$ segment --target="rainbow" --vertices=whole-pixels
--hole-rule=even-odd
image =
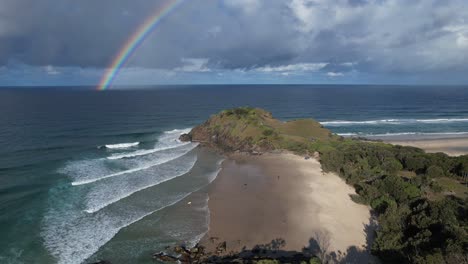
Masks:
[[[105,90],[110,87],[121,69],[132,55],[150,34],[159,24],[159,23],[175,9],[185,1],[183,0],[169,0],[153,14],[144,21],[126,42],[116,55],[112,62],[108,67],[100,81],[97,90]]]

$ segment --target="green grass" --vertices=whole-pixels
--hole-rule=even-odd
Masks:
[[[217,134],[226,135],[238,142],[248,142],[255,146],[261,146],[267,149],[285,149],[299,153],[305,153],[317,149],[323,149],[326,144],[322,143],[340,138],[331,134],[329,130],[324,128],[317,122],[311,119],[295,120],[287,122],[282,122],[272,117],[271,113],[258,108],[244,107],[225,110],[216,115],[212,116],[208,121],[209,127],[213,134]]]
[[[445,177],[439,178],[435,179],[435,180],[442,188],[444,193],[445,192],[454,192],[454,196],[464,199],[468,198],[468,188],[466,185],[462,184],[457,180],[452,178]]]

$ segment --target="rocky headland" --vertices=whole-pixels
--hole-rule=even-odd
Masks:
[[[297,248],[304,241],[294,238],[302,236],[297,231],[325,234],[318,237],[311,235],[310,243],[317,245],[313,251],[314,261],[326,263],[359,263],[371,261],[370,252],[385,263],[467,263],[468,239],[466,222],[468,193],[466,174],[468,170],[468,155],[451,157],[443,153],[428,153],[418,148],[387,144],[383,142],[346,138],[335,135],[312,119],[304,119],[285,122],[273,118],[272,114],[262,109],[245,107],[221,111],[179,138],[183,141],[194,141],[228,156],[232,161],[223,165],[223,169],[210,189],[210,208],[212,212],[210,231],[202,241],[203,247],[211,248],[209,256],[232,256],[237,260],[240,253],[255,248],[254,244],[271,238],[268,233],[282,234],[291,242],[282,250],[302,254],[307,247]],[[350,216],[354,215],[369,216],[347,202],[350,197],[355,205],[366,205],[375,215],[380,227],[376,229],[371,227],[374,221],[364,221],[359,217],[353,220]],[[234,251],[227,253],[218,252],[216,245],[207,242],[212,234],[220,235],[222,239],[232,240],[228,244]],[[233,241],[244,228],[248,230],[243,236],[245,246],[240,249]],[[229,221],[234,217],[247,217],[256,223],[254,229],[240,221]],[[222,207],[231,204],[242,204],[238,210],[225,214]],[[364,235],[365,243],[359,245],[348,237],[360,237]],[[271,206],[284,213],[279,218],[269,210]],[[353,233],[353,225],[363,230],[361,234]],[[334,179],[339,176],[350,190]],[[318,159],[320,165],[314,169],[311,164]],[[302,193],[301,198],[283,194]],[[301,221],[292,224],[295,214]],[[245,263],[255,263],[258,261],[245,259]],[[289,158],[283,155],[297,155],[286,162]],[[252,236],[253,233],[260,233],[262,237]],[[311,159],[310,164],[299,162]],[[262,178],[261,183],[251,180]],[[273,205],[260,201],[273,201]],[[284,225],[275,221],[280,218]],[[311,189],[301,188],[308,185]]]
[[[255,154],[271,151],[280,150],[289,150],[303,152],[305,151],[304,146],[311,145],[315,145],[319,142],[326,142],[340,140],[343,138],[333,134],[319,123],[312,119],[303,119],[284,122],[274,118],[271,113],[259,108],[242,107],[233,109],[225,110],[217,114],[212,116],[204,123],[195,127],[187,134],[181,135],[180,140],[198,142],[203,146],[208,146],[224,153],[243,152]]]

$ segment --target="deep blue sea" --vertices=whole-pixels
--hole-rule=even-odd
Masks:
[[[85,263],[98,259],[106,259],[116,263],[152,263],[150,254],[175,243],[195,243],[207,231],[209,216],[207,205],[208,197],[204,189],[217,175],[223,157],[197,148],[195,144],[178,142],[178,136],[222,109],[238,106],[253,106],[265,108],[279,119],[314,118],[337,134],[376,137],[450,137],[468,135],[468,87],[418,86],[321,86],[267,85],[261,86],[234,85],[230,86],[184,86],[150,87],[140,90],[120,90],[97,92],[89,89],[51,88],[0,88],[0,263]]]

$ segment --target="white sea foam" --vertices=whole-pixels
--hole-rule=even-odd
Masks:
[[[140,150],[129,153],[123,154],[118,154],[107,157],[107,159],[112,160],[135,157],[142,156],[154,153],[165,150],[176,148],[181,146],[190,144],[190,142],[183,142],[185,143],[174,144],[169,146],[161,147],[156,147],[152,149],[146,150]]]
[[[439,123],[456,122],[468,122],[468,118],[443,118],[441,119],[419,119],[415,120],[418,122],[427,123]]]
[[[142,165],[138,167],[109,174],[91,178],[87,178],[79,180],[72,182],[72,185],[75,186],[87,184],[102,180],[109,178],[127,174],[136,172],[149,169],[150,168],[171,161],[180,157],[186,154],[190,151],[194,149],[198,144],[190,144],[192,145],[182,148],[180,148],[179,151],[174,151],[162,156],[158,158],[154,158],[148,162],[141,161]]]
[[[185,129],[183,130],[174,130],[163,133],[159,138],[153,149],[147,150],[139,150],[118,154],[112,159],[102,158],[77,160],[68,162],[63,168],[59,169],[59,172],[67,175],[73,179],[72,185],[80,185],[94,182],[99,180],[131,173],[141,170],[147,169],[153,166],[164,163],[177,158],[185,154],[198,145],[194,143],[183,143],[178,140],[179,135],[184,132],[189,132]]]
[[[468,135],[468,132],[402,132],[398,133],[382,133],[378,134],[354,133],[338,133],[338,135],[343,136],[352,136],[373,137],[385,137],[400,136],[408,135],[435,136],[439,136],[437,135],[443,136],[447,136],[454,135],[452,136],[461,135]]]
[[[65,173],[74,179],[76,183],[92,180],[93,184],[78,186],[59,186],[49,192],[49,206],[42,221],[41,232],[45,246],[58,263],[82,263],[89,258],[117,234],[119,230],[157,211],[177,203],[192,193],[205,186],[214,179],[219,171],[204,174],[203,169],[198,168],[187,178],[182,177],[193,170],[197,160],[197,152],[190,152],[197,144],[177,142],[179,135],[189,130],[174,130],[163,133],[158,139],[155,148],[170,147],[166,149],[144,155],[112,160],[106,158],[100,159],[92,159],[69,162],[60,172]],[[171,184],[171,180],[177,180],[182,182]],[[128,153],[132,153],[134,149],[127,149]],[[219,164],[213,164],[213,167],[219,168]],[[164,182],[169,185],[158,186]],[[188,179],[190,183],[184,184]],[[157,189],[157,193],[152,192]]]
[[[44,219],[45,224],[41,233],[45,241],[46,247],[56,259],[58,264],[79,264],[90,257],[117,234],[119,230],[128,226],[142,219],[147,216],[171,206],[179,202],[192,193],[192,192],[173,197],[173,201],[154,210],[148,211],[139,211],[131,212],[127,215],[119,215],[103,213],[99,215],[84,215],[73,212],[69,213],[65,212],[60,213],[60,217],[57,212],[49,211],[47,216]],[[56,221],[61,218],[60,222]]]
[[[357,121],[349,121],[343,120],[329,121],[319,122],[323,125],[328,126],[335,126],[350,125],[369,124],[367,125],[382,124],[400,124],[401,122],[401,120],[395,119],[385,119],[381,120],[377,120]]]
[[[215,179],[220,170],[218,166],[218,169],[207,174],[197,176],[206,179],[194,185],[185,185],[173,190],[162,188],[158,189],[158,199],[148,199],[148,193],[140,192],[130,197],[123,202],[116,203],[92,214],[82,212],[80,203],[87,189],[75,188],[67,189],[62,187],[56,188],[50,192],[49,201],[49,207],[42,222],[41,231],[45,246],[59,264],[75,264],[82,263],[88,259],[119,232],[119,230],[132,224],[158,211],[176,204],[194,192],[199,190]]]
[[[127,143],[111,144],[105,145],[104,147],[111,149],[123,149],[132,147],[137,146],[141,143],[139,142],[133,142],[131,143]]]
[[[435,123],[433,124],[442,123],[449,123],[464,122],[468,122],[468,118],[440,118],[436,119],[391,119],[371,120],[355,121],[343,120],[327,121],[319,122],[325,126],[340,126],[361,125],[397,125],[401,124],[424,123]]]
[[[357,136],[361,134],[358,133],[337,133],[337,135],[345,137],[350,136]]]
[[[194,166],[197,159],[196,155],[192,155],[188,154],[166,163],[132,173],[123,178],[110,178],[97,182],[97,184],[92,186],[92,188],[87,195],[87,208],[84,210],[88,213],[94,213],[105,207],[131,195],[134,193],[183,175],[190,171]]]
[[[155,145],[153,149],[138,150],[131,152],[114,154],[106,158],[111,160],[136,157],[142,156],[158,152],[164,150],[170,149],[185,145],[190,144],[190,142],[182,142],[178,139],[180,135],[184,133],[188,133],[191,129],[176,129],[164,132],[158,139],[158,141]]]

